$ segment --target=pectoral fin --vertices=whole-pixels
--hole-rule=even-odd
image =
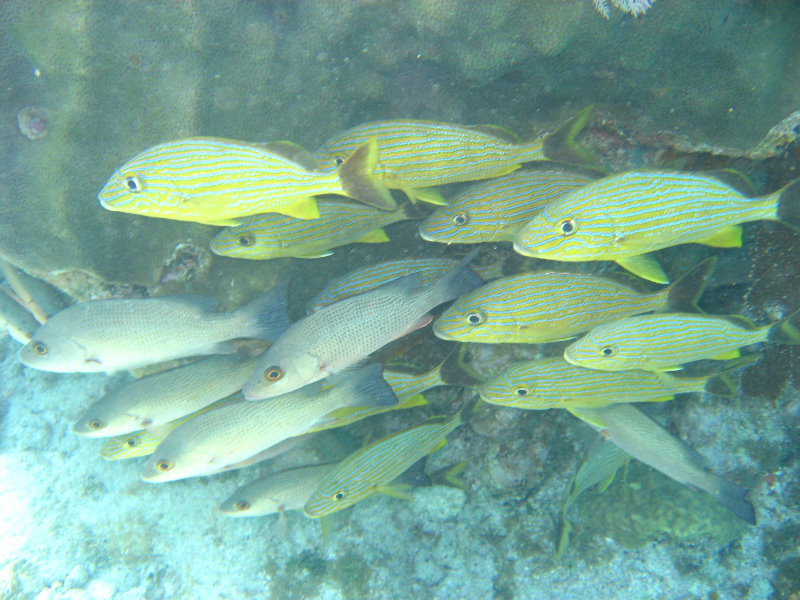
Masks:
[[[647,254],[638,255],[617,259],[616,263],[625,269],[638,276],[647,280],[663,284],[669,283],[669,279],[658,262],[651,256]]]

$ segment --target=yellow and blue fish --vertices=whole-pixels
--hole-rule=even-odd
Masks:
[[[313,219],[319,216],[315,197],[324,194],[335,194],[349,197],[378,208],[389,210],[397,207],[390,193],[373,172],[378,150],[375,139],[365,139],[336,170],[320,171],[303,149],[288,142],[261,145],[225,139],[197,137],[173,141],[150,148],[122,165],[111,177],[99,192],[99,203],[106,209],[139,215],[216,225],[236,225],[241,217],[262,213],[278,213],[301,219]]]
[[[641,313],[691,309],[702,292],[714,263],[712,258],[700,264],[668,287],[656,292],[641,293],[630,287],[606,278],[577,273],[551,272],[524,273],[498,279],[460,297],[435,320],[433,330],[436,336],[444,340],[484,343],[540,343],[569,339],[598,325],[627,316]]]
[[[402,190],[410,198],[441,204],[445,203],[436,191],[427,189],[431,186],[496,177],[512,172],[527,162],[557,160],[584,163],[588,162],[587,152],[575,143],[575,138],[585,125],[591,115],[592,107],[588,107],[573,117],[552,133],[541,136],[528,143],[522,143],[510,132],[497,126],[469,126],[422,120],[394,120],[365,123],[339,133],[327,140],[314,154],[316,161],[325,168],[335,168],[368,140],[376,139],[379,150],[375,172],[388,188]]]
[[[616,372],[606,372],[575,366],[557,357],[516,363],[509,366],[501,373],[479,387],[480,397],[488,403],[531,410],[562,408],[567,410],[602,407],[617,403],[640,402],[658,402],[670,400],[679,393],[703,392],[710,377],[676,377],[663,373],[639,370]]]
[[[542,210],[549,202],[590,182],[594,179],[584,175],[553,171],[515,171],[503,176],[476,184],[453,198],[446,206],[440,207],[420,224],[419,231],[420,237],[427,241],[443,243],[474,243],[512,241],[516,231]]]
[[[304,511],[308,517],[318,518],[348,507],[378,491],[394,495],[398,493],[389,485],[419,460],[444,446],[449,433],[461,424],[461,411],[450,418],[434,418],[402,432],[393,433],[354,452],[321,478],[317,488],[305,504]]]
[[[240,225],[224,229],[211,240],[210,247],[215,254],[245,259],[264,260],[282,257],[317,258],[332,255],[332,248],[352,243],[378,243],[390,241],[382,227],[397,222],[414,218],[409,212],[408,204],[391,211],[375,209],[365,205],[343,200],[325,199],[317,203],[319,218],[310,221],[273,213],[256,215],[244,218]]]
[[[798,319],[794,315],[788,319],[767,326],[757,327],[743,317],[677,313],[667,313],[656,315],[639,315],[600,325],[592,329],[583,337],[567,347],[564,352],[564,358],[570,363],[588,368],[609,371],[636,369],[659,371],[679,369],[681,364],[704,359],[726,360],[739,357],[741,347],[766,341],[795,344],[800,343],[800,332],[792,321]]]
[[[800,180],[796,180],[774,193],[757,198],[749,198],[712,174],[664,171],[632,171],[611,175],[593,182],[552,202],[535,217],[518,231],[514,238],[514,249],[520,254],[544,259],[573,262],[605,260],[614,261],[638,276],[660,283],[666,283],[668,279],[661,268],[647,253],[680,244],[696,243],[725,248],[741,246],[741,223],[759,220],[778,220],[796,229],[800,228]]]

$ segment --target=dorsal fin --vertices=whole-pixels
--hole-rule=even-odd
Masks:
[[[504,141],[514,144],[519,144],[519,138],[511,131],[503,127],[489,124],[480,124],[478,125],[469,126],[468,129],[498,138]]]
[[[316,171],[321,168],[310,152],[301,146],[291,141],[273,141],[275,142],[261,143],[256,145],[267,151],[281,156],[298,164],[307,170]]]

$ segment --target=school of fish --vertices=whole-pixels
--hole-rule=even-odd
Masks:
[[[108,210],[222,227],[209,246],[216,255],[248,259],[323,259],[349,243],[389,243],[385,228],[400,221],[419,220],[418,235],[428,243],[479,245],[461,258],[404,258],[362,266],[327,285],[307,306],[306,315],[291,323],[287,315],[288,281],[283,281],[236,311],[220,312],[217,299],[187,296],[99,300],[42,309],[22,273],[3,263],[6,285],[0,299],[0,324],[23,345],[18,357],[27,367],[60,373],[125,371],[164,363],[167,369],[122,383],[76,416],[73,431],[81,436],[109,438],[100,453],[107,461],[143,457],[142,479],[154,483],[214,474],[251,465],[290,450],[320,431],[342,427],[377,414],[428,405],[423,392],[442,385],[469,388],[485,403],[527,410],[565,409],[603,435],[570,485],[561,512],[560,555],[569,536],[568,508],[582,491],[600,482],[610,483],[619,467],[632,457],[684,484],[705,491],[745,522],[755,524],[756,512],[743,487],[709,470],[700,454],[665,429],[634,404],[670,401],[676,394],[709,392],[723,397],[737,394],[725,375],[759,358],[740,349],[759,343],[800,343],[800,324],[794,312],[760,327],[741,316],[702,314],[696,304],[713,274],[715,258],[704,260],[671,281],[651,252],[689,242],[723,249],[742,246],[742,223],[771,219],[800,230],[800,180],[788,181],[779,189],[755,196],[722,174],[653,169],[606,174],[576,138],[592,115],[589,107],[553,130],[524,143],[504,128],[409,120],[364,123],[330,137],[313,154],[290,142],[257,143],[201,136],[162,143],[124,162],[99,191],[99,205]],[[315,519],[350,506],[378,492],[403,498],[423,480],[424,457],[445,445],[449,434],[471,419],[472,397],[464,393],[461,407],[371,442],[349,455],[270,474],[235,491],[219,508],[227,516],[259,516],[298,510]],[[380,366],[372,356],[387,345],[431,324],[429,335],[457,344],[446,360],[422,373]],[[568,340],[541,358],[508,364],[492,373],[477,374],[463,358],[468,344],[548,344]],[[506,247],[523,256],[554,261],[508,274],[475,263],[482,244]],[[626,271],[600,275],[562,263],[612,261]],[[684,366],[709,359],[712,366],[685,376]],[[439,186],[475,182],[456,194],[443,194]]]

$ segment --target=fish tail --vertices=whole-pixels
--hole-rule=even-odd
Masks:
[[[800,230],[800,178],[791,182],[776,193],[777,197],[777,211],[776,219],[788,226],[796,230]]]
[[[705,389],[708,393],[724,397],[736,397],[738,393],[737,387],[729,376],[734,371],[754,363],[760,359],[762,355],[759,353],[750,353],[725,361],[719,369],[719,366],[706,375],[708,378],[705,384]]]
[[[448,385],[473,386],[477,386],[486,382],[487,378],[479,374],[465,359],[467,344],[462,343],[458,345],[458,351],[452,351],[439,366],[439,376],[443,384]]]
[[[438,304],[454,299],[478,287],[483,284],[483,280],[473,271],[468,266],[469,262],[475,257],[479,249],[475,249],[460,261],[449,271],[440,277],[432,286],[435,290],[436,299]]]
[[[715,477],[716,485],[716,489],[712,492],[715,498],[729,511],[736,516],[749,524],[756,525],[756,519],[754,507],[745,497],[748,491],[740,486],[722,477]]]
[[[586,166],[605,171],[595,156],[584,146],[577,141],[577,137],[589,121],[595,105],[590,105],[585,108],[569,119],[543,139],[543,151],[546,158],[556,162]]]
[[[338,172],[341,185],[346,195],[368,205],[385,210],[392,210],[396,208],[396,204],[389,190],[375,174],[374,170],[377,163],[378,151],[378,146],[376,138],[371,138],[352,153],[340,167]]]
[[[698,312],[697,302],[702,294],[708,282],[709,277],[716,264],[716,257],[710,257],[683,275],[669,286],[667,294],[667,310],[674,312]]]
[[[767,340],[774,343],[797,345],[800,344],[800,310],[794,312],[780,321],[770,326],[767,336]]]
[[[345,386],[344,392],[348,397],[347,406],[393,406],[397,404],[398,400],[394,392],[387,382],[382,377],[382,367],[378,362],[362,368],[342,382],[340,386]]]
[[[287,312],[287,302],[288,280],[283,280],[263,295],[236,311],[241,323],[241,333],[238,337],[269,340],[275,340],[290,327],[290,323]]]

